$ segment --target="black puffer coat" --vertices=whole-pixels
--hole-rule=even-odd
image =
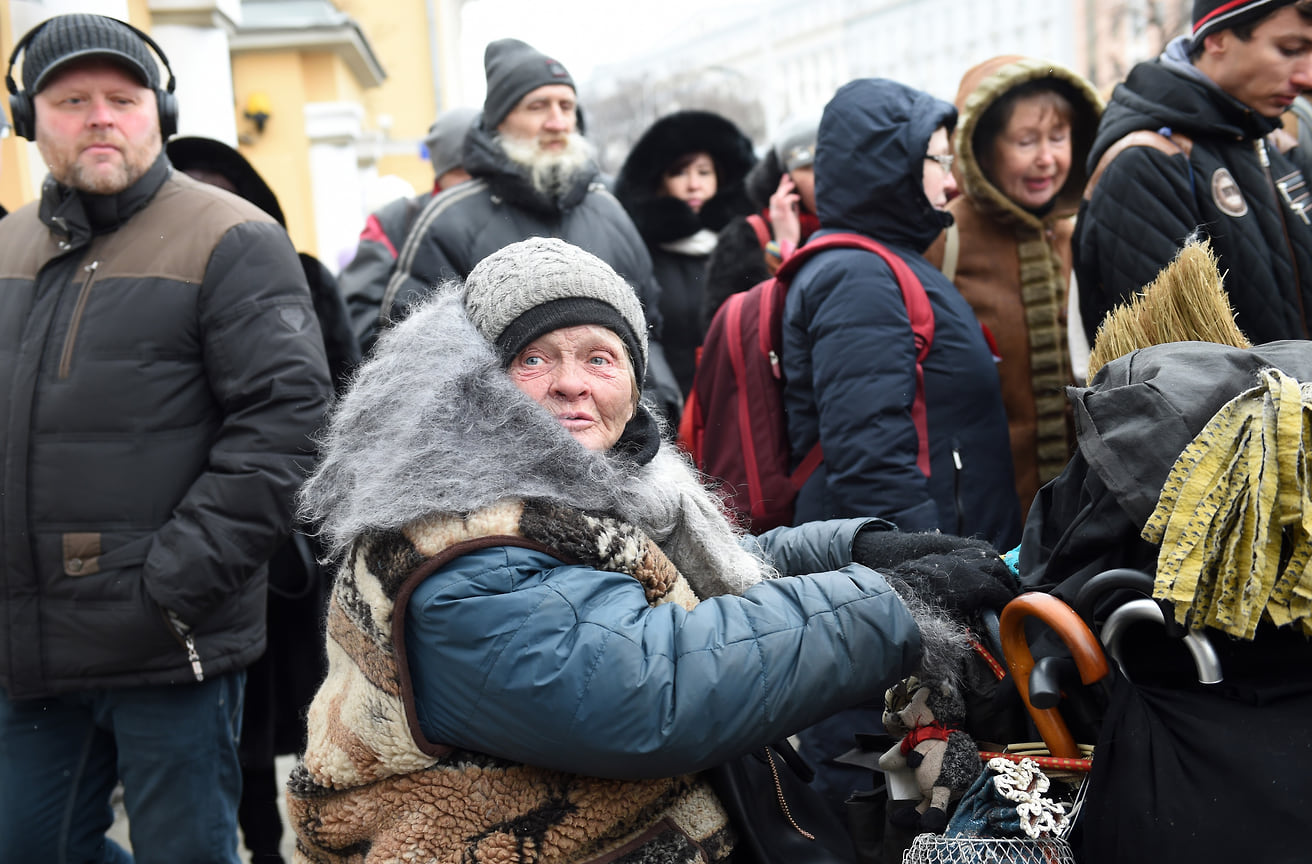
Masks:
[[[1117,87],[1102,118],[1088,164],[1091,172],[1111,145],[1132,131],[1168,128],[1192,138],[1192,155],[1168,154],[1147,146],[1129,147],[1111,162],[1079,214],[1073,246],[1082,320],[1090,339],[1109,310],[1151,282],[1195,230],[1209,238],[1225,276],[1225,289],[1243,332],[1255,343],[1307,337],[1312,333],[1312,228],[1285,203],[1274,182],[1297,173],[1296,165],[1262,141],[1280,122],[1259,115],[1200,76],[1176,42],[1161,59],[1135,65],[1126,81]]]
[[[708,111],[680,111],[657,120],[634,145],[616,179],[615,192],[647,245],[662,292],[660,306],[666,357],[684,395],[690,390],[695,366],[695,353],[706,331],[702,319],[705,289],[704,273],[710,249],[689,242],[700,231],[717,232],[733,217],[752,212],[753,207],[744,190],[744,177],[756,161],[750,140],[729,120]],[[680,200],[660,194],[664,173],[679,157],[696,152],[707,152],[715,163],[717,191],[696,213]]]
[[[175,171],[163,154],[140,180],[116,196],[80,196],[47,179],[42,198],[0,221],[0,395],[7,409],[0,429],[2,513],[0,537],[0,685],[13,700],[80,689],[187,682],[194,676],[180,633],[165,616],[166,609],[191,628],[206,676],[244,668],[265,650],[265,564],[291,525],[292,500],[331,389],[323,344],[300,262],[283,228],[251,204]]]

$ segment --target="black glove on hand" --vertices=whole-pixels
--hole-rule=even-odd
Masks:
[[[910,560],[933,554],[945,554],[964,549],[975,549],[992,552],[992,547],[983,540],[933,532],[906,532],[867,527],[858,532],[853,543],[853,561],[884,573]]]
[[[859,533],[853,542],[854,561],[881,571],[899,593],[908,593],[931,606],[943,609],[959,617],[964,617],[979,609],[1000,609],[1017,594],[1016,580],[1007,565],[988,543],[981,540],[934,533],[909,533],[865,530]]]

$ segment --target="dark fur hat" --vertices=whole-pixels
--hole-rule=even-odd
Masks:
[[[703,227],[717,232],[734,216],[752,212],[753,208],[744,191],[743,180],[756,161],[751,141],[728,119],[709,111],[687,110],[662,117],[650,126],[631,150],[617,177],[614,193],[629,212],[644,239],[650,244],[667,242],[691,235]],[[663,174],[680,157],[695,152],[707,152],[715,163],[717,194],[705,203],[700,213],[694,213],[680,201],[659,195]]]

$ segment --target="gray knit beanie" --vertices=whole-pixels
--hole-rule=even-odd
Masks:
[[[634,289],[603,260],[560,239],[535,237],[506,246],[487,257],[474,267],[465,281],[465,309],[476,328],[494,346],[506,365],[525,347],[544,334],[566,327],[592,325],[604,326],[617,334],[628,349],[638,383],[643,381],[648,358],[648,338],[644,314]]]
[[[111,60],[122,66],[147,87],[158,90],[160,77],[158,67],[141,37],[123,22],[101,15],[77,13],[54,17],[39,25],[40,29],[25,49],[22,66],[23,89],[32,94],[42,91],[59,68],[71,61],[95,57]]]
[[[452,108],[440,114],[430,128],[424,140],[436,178],[452,170],[462,167],[462,157],[463,143],[467,133],[478,114],[478,109],[470,107]]]
[[[576,90],[574,81],[563,65],[518,39],[506,38],[490,42],[485,49],[486,96],[483,111],[483,127],[488,130],[495,130],[527,93],[544,85],[562,84]]]
[[[819,116],[808,116],[785,121],[777,132],[772,145],[779,163],[785,171],[791,171],[814,164],[819,122]]]

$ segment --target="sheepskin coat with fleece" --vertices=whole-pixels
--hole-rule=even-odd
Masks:
[[[722,810],[697,771],[796,730],[909,674],[921,655],[922,629],[881,575],[851,562],[852,539],[868,520],[827,523],[753,539],[737,537],[684,458],[657,438],[645,411],[610,454],[588,452],[510,380],[465,315],[459,289],[447,288],[384,336],[339,404],[324,440],[321,464],[302,492],[305,510],[320,520],[326,544],[345,554],[328,615],[329,673],[309,712],[307,753],[288,784],[301,861],[716,861],[728,854],[733,839]],[[616,753],[659,760],[648,769],[580,772],[576,753],[596,744],[575,727],[558,736],[521,725],[569,726],[573,714],[550,707],[561,689],[607,731]],[[436,622],[440,639],[454,626],[475,628],[476,638],[406,652],[416,615],[457,615]],[[430,726],[416,708],[468,699],[475,702],[451,724]],[[489,551],[504,561],[549,560],[516,572],[476,564]],[[479,745],[509,728],[518,734],[504,748]],[[460,594],[429,606],[418,598],[433,591]],[[532,647],[501,648],[499,631]],[[652,710],[616,708],[644,698]],[[516,758],[511,742],[537,754]]]
[[[336,584],[328,615],[330,672],[310,708],[308,749],[289,781],[289,813],[296,831],[298,861],[582,862],[612,860],[643,864],[724,860],[734,844],[726,814],[706,782],[696,775],[634,780],[604,779],[555,771],[427,741],[416,722],[400,618],[410,591],[443,565],[478,548],[516,546],[551,550],[554,556],[634,577],[652,605],[675,602],[690,608],[697,603],[689,587],[661,552],[635,528],[539,500],[505,502],[470,514],[438,515],[399,530],[373,534],[357,543]]]
[[[493,352],[464,315],[458,289],[451,287],[385,337],[342,401],[326,437],[323,462],[302,493],[307,509],[321,517],[325,542],[348,555],[336,581],[327,619],[329,673],[310,709],[308,750],[289,783],[289,807],[298,837],[298,860],[581,861],[623,851],[625,861],[680,861],[692,842],[719,860],[732,846],[723,811],[705,783],[690,776],[633,781],[601,780],[537,768],[426,741],[416,722],[400,624],[410,591],[442,563],[481,545],[524,545],[600,568],[628,573],[644,585],[651,603],[696,604],[695,594],[663,552],[637,527],[583,517],[582,510],[620,512],[666,540],[691,573],[718,574],[700,586],[706,594],[736,592],[772,573],[763,562],[740,548],[718,510],[676,453],[662,452],[645,467],[588,453],[509,381]],[[726,538],[710,545],[689,540],[688,533]],[[668,491],[665,497],[649,494],[655,485]],[[651,483],[654,473],[671,482]]]

